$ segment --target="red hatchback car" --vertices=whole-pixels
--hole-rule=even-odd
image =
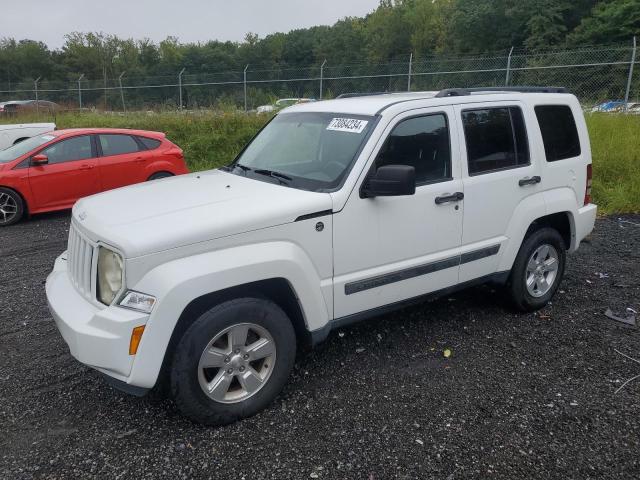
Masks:
[[[6,226],[18,222],[26,213],[33,214],[71,208],[79,198],[123,186],[180,174],[188,173],[182,150],[167,139],[163,133],[118,129],[73,129],[56,131],[28,139],[0,152],[0,226]]]

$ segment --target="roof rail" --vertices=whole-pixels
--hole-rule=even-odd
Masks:
[[[340,95],[335,98],[338,99],[342,99],[359,97],[368,96],[384,95],[389,93],[391,92],[352,92],[350,93],[345,93]]]
[[[542,87],[520,86],[507,86],[503,87],[485,87],[463,88],[451,88],[442,90],[436,94],[436,97],[449,97],[470,95],[471,93],[492,92],[510,92],[533,93],[568,93],[567,89],[563,87]]]

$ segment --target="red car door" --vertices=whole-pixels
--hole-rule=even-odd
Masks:
[[[99,149],[101,156],[99,160],[100,172],[102,182],[103,190],[108,190],[124,186],[142,182],[146,180],[145,161],[149,155],[147,151],[142,148],[133,136],[125,134],[98,134],[96,136]]]
[[[81,135],[63,139],[36,153],[47,156],[48,162],[42,165],[30,165],[29,170],[29,185],[36,203],[35,209],[70,208],[78,199],[101,191],[101,186],[95,146],[90,135]]]

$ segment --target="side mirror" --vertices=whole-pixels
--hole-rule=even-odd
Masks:
[[[415,169],[413,166],[401,165],[389,165],[380,167],[366,182],[361,194],[361,198],[371,198],[379,196],[399,196],[414,195],[416,186],[415,175]]]
[[[43,154],[39,154],[32,157],[31,160],[32,165],[37,166],[44,165],[48,163],[48,157]]]

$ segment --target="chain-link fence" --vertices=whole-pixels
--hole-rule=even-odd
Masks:
[[[446,88],[517,85],[565,87],[578,96],[585,109],[608,101],[640,103],[640,69],[636,64],[635,38],[629,45],[593,47],[569,50],[552,50],[540,52],[514,51],[478,56],[438,56],[419,58],[409,55],[386,64],[369,64],[333,65],[330,58],[320,65],[301,68],[266,69],[249,65],[242,71],[211,73],[194,73],[182,70],[174,75],[150,77],[128,77],[125,72],[118,78],[86,79],[83,75],[67,82],[38,81],[18,84],[0,84],[0,101],[32,99],[48,100],[70,109],[87,108],[112,111],[127,111],[157,109],[184,109],[235,108],[251,111],[262,105],[270,105],[280,98],[332,98],[344,93],[437,90]]]

